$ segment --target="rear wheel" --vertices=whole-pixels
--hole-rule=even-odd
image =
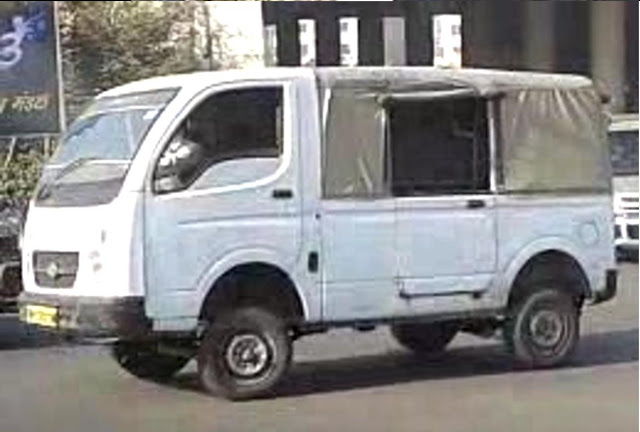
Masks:
[[[458,332],[460,325],[456,322],[438,322],[436,323],[408,323],[392,325],[391,332],[395,339],[403,346],[419,354],[428,354],[442,351],[448,345]]]
[[[504,334],[507,346],[512,352],[518,362],[527,367],[549,367],[557,365],[567,360],[574,353],[579,337],[579,308],[577,302],[568,294],[562,290],[545,288],[534,290],[515,304],[505,323]]]
[[[133,375],[140,378],[160,381],[169,379],[187,364],[190,359],[185,357],[170,355],[159,352],[158,344],[153,342],[118,341],[112,347],[111,353],[116,362],[124,369]]]
[[[266,394],[277,385],[286,372],[291,362],[292,350],[291,341],[284,321],[274,313],[261,308],[251,307],[228,312],[215,320],[205,332],[198,354],[198,369],[202,386],[212,394],[235,400],[252,398]]]

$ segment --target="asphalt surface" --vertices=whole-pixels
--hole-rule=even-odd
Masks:
[[[295,364],[279,395],[270,399],[236,403],[215,399],[200,391],[192,363],[169,384],[157,384],[138,380],[121,371],[110,359],[105,348],[96,346],[72,346],[25,329],[12,317],[0,318],[0,432],[201,431],[486,431],[638,431],[638,266],[623,263],[618,297],[611,302],[587,310],[583,316],[581,344],[576,357],[569,366],[554,370],[522,371],[514,367],[498,340],[484,340],[464,335],[458,336],[448,351],[439,358],[426,362],[417,360],[397,346],[384,328],[363,335],[346,329],[296,342]]]

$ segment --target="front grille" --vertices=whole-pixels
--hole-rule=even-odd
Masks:
[[[622,195],[621,197],[621,201],[626,204],[637,208],[639,207],[639,203],[638,196],[626,195]]]
[[[634,240],[638,240],[639,236],[639,229],[638,225],[629,225],[628,228],[628,237]]]
[[[637,194],[626,194],[620,193],[615,196],[614,201],[614,207],[615,213],[621,215],[625,215],[626,217],[637,218],[639,214],[640,210],[640,201]]]
[[[78,253],[74,252],[42,252],[38,251],[33,253],[33,266],[36,284],[41,287],[54,288],[68,288],[72,287],[75,280],[78,268]]]

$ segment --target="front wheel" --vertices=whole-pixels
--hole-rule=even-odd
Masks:
[[[224,314],[215,320],[205,332],[198,354],[198,369],[202,386],[212,394],[234,400],[248,399],[264,395],[274,388],[285,374],[291,361],[292,351],[291,340],[283,320],[269,311],[259,308],[243,308]]]
[[[506,343],[519,363],[528,367],[549,367],[557,365],[567,360],[574,353],[579,337],[579,309],[573,298],[563,291],[554,289],[535,290],[516,304],[505,322],[504,333]]]
[[[187,364],[190,359],[186,357],[175,356],[162,353],[158,351],[158,344],[150,342],[117,341],[112,347],[111,352],[112,356],[121,367],[133,375],[139,378],[161,381],[169,379]]]

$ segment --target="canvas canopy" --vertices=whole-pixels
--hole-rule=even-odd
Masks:
[[[435,99],[474,97],[495,101],[497,105],[495,121],[496,131],[498,190],[508,192],[583,191],[609,191],[611,170],[606,135],[606,118],[602,110],[602,97],[588,78],[570,75],[468,69],[452,70],[416,67],[385,68],[381,67],[359,68],[317,68],[316,73],[319,84],[325,125],[323,186],[326,196],[369,196],[384,193],[385,161],[385,103],[390,100]]]

